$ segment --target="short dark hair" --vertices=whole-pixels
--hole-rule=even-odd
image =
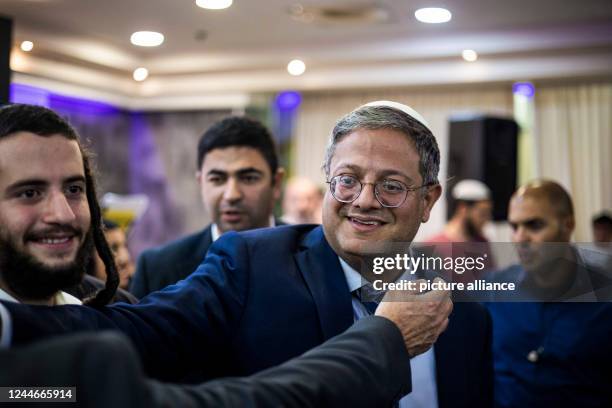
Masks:
[[[207,153],[215,149],[231,147],[250,147],[259,151],[269,165],[273,177],[276,172],[278,167],[278,160],[274,142],[270,133],[266,127],[259,121],[250,118],[233,116],[224,119],[214,124],[203,134],[198,143],[198,151],[197,162],[198,170],[201,168]]]
[[[83,159],[86,188],[86,194],[91,217],[91,229],[96,249],[104,263],[107,271],[107,281],[105,287],[98,292],[93,298],[86,299],[86,303],[93,306],[100,306],[106,304],[112,299],[119,284],[119,276],[114,262],[114,258],[103,233],[101,209],[97,198],[90,154],[81,144],[77,133],[71,125],[51,110],[40,106],[21,104],[10,104],[0,108],[0,140],[19,132],[28,132],[43,137],[47,137],[58,134],[69,140],[77,141]]]
[[[103,224],[105,231],[109,231],[114,230],[120,228],[119,224],[118,224],[115,222],[105,218],[103,218]]]
[[[612,229],[612,216],[607,212],[603,212],[599,214],[598,214],[593,217],[592,222],[593,226],[599,226],[606,227]]]
[[[39,106],[20,104],[5,105],[0,110],[0,139],[18,132],[27,132],[42,136],[49,136],[55,134],[60,134],[70,140],[74,140],[78,142],[78,137],[76,132],[72,126],[54,112],[49,109]]]

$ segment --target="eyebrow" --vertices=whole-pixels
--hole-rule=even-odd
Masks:
[[[264,174],[264,172],[256,168],[252,167],[248,167],[246,168],[241,168],[233,173],[239,176],[240,176],[253,173],[262,174]],[[208,171],[207,176],[214,175],[222,176],[226,176],[230,173],[228,172],[223,170],[215,169],[210,169],[212,170]]]
[[[535,218],[531,218],[524,220],[523,220],[516,222],[508,221],[509,224],[514,227],[519,225],[532,226],[537,223],[545,223],[545,219],[537,217]]]
[[[47,180],[41,179],[28,179],[26,180],[22,180],[12,184],[7,187],[5,191],[13,191],[21,188],[28,187],[41,187],[46,186],[50,184]],[[72,176],[65,179],[62,183],[65,184],[77,182],[81,182],[85,183],[86,181],[84,176],[79,175],[77,176]]]
[[[383,178],[396,175],[405,178],[408,184],[413,184],[414,180],[402,172],[397,170],[389,169],[385,169],[377,172],[377,178]],[[356,165],[350,164],[342,164],[335,170],[337,171],[343,169],[348,169],[355,172],[355,173],[359,173],[364,172],[362,168]]]

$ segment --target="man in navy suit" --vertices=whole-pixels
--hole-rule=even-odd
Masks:
[[[278,161],[273,140],[268,130],[258,121],[242,117],[229,117],[216,123],[204,133],[198,144],[196,177],[200,188],[202,201],[207,212],[212,219],[212,223],[199,232],[183,237],[159,247],[147,250],[139,256],[135,275],[131,284],[130,291],[139,298],[186,278],[202,262],[209,247],[220,235],[228,231],[242,231],[256,228],[269,227],[277,224],[272,215],[274,204],[279,197],[284,170],[278,166]]]
[[[369,303],[363,297],[373,280],[371,264],[373,254],[390,256],[407,250],[421,223],[427,221],[432,207],[442,192],[438,183],[439,151],[435,139],[421,116],[407,106],[389,102],[381,102],[359,108],[341,119],[334,129],[326,156],[325,169],[330,188],[324,199],[323,226],[292,226],[225,234],[210,249],[204,262],[188,279],[144,298],[138,305],[119,305],[99,309],[66,307],[53,310],[6,304],[14,319],[14,342],[26,342],[43,334],[117,327],[129,335],[140,353],[148,373],[158,378],[175,380],[189,374],[199,379],[232,375],[247,375],[290,359],[342,332],[369,313]],[[412,371],[412,393],[400,401],[400,406],[455,407],[484,407],[492,404],[492,367],[490,351],[490,320],[486,311],[477,304],[456,304],[448,326],[430,353],[423,353],[444,327],[438,317],[450,311],[449,299],[442,297],[432,302],[433,293],[411,296],[412,324],[406,331],[414,336],[407,346],[411,360],[406,360]],[[393,245],[393,250],[384,247],[385,242]]]

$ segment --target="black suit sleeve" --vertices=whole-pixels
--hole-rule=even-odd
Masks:
[[[28,346],[4,350],[0,350],[0,387],[76,387],[76,402],[38,404],[28,404],[18,403],[7,405],[16,407],[27,406],[82,407],[94,408],[121,407],[151,407],[150,381],[145,381],[138,357],[128,340],[124,337],[110,331],[93,334],[81,334],[41,341]]]
[[[355,407],[390,406],[409,391],[411,383],[409,357],[400,332],[393,323],[382,317],[369,317],[361,320],[346,332],[299,357],[250,377],[215,380],[198,386],[171,385],[144,379],[135,353],[126,339],[113,333],[80,335],[36,344],[26,348],[0,352],[0,356],[12,369],[0,372],[0,386],[17,385],[76,386],[80,405],[96,407],[295,407],[327,407],[348,406]],[[36,369],[32,369],[35,360]]]
[[[360,320],[347,331],[299,357],[246,378],[230,378],[212,381],[199,386],[171,386],[152,383],[152,394],[156,406],[211,407],[381,407],[390,407],[411,390],[411,380],[409,358],[402,336],[396,326],[385,318],[372,316]]]

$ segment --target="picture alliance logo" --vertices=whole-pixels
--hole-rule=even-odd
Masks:
[[[393,257],[378,257],[374,258],[373,267],[373,273],[380,275],[386,271],[395,270],[401,270],[408,271],[413,275],[418,271],[450,271],[461,275],[467,271],[481,271],[485,269],[485,262],[489,254],[485,253],[481,256],[475,257],[445,257],[420,255],[415,257],[407,254],[397,254]]]

